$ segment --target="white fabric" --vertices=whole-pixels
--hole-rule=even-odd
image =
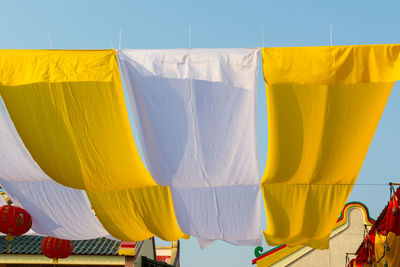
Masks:
[[[256,104],[257,72],[259,57],[259,49],[182,49],[180,50],[122,50],[118,52],[124,78],[126,83],[135,117],[146,163],[153,177],[158,184],[171,187],[175,209],[180,227],[187,234],[197,237],[203,245],[218,238],[238,245],[253,245],[261,243],[260,209],[260,179],[256,132]]]
[[[91,209],[89,202],[84,191],[68,188],[55,182],[43,172],[33,159],[21,140],[0,98],[0,183],[7,194],[16,205],[22,207],[28,211],[32,217],[33,223],[32,228],[36,233],[65,239],[78,240],[90,239],[109,236],[108,232],[102,226]]]
[[[44,181],[49,179],[45,173],[40,168],[28,152],[13,125],[4,106],[2,99],[0,98],[0,178],[9,181]]]
[[[0,196],[0,206],[8,205],[8,204],[2,196]]]

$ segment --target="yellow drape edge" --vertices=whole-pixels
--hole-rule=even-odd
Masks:
[[[169,187],[159,186],[105,192],[95,192],[87,191],[88,196],[99,219],[107,231],[115,237],[122,240],[129,241],[140,241],[155,236],[167,241],[173,241],[182,238],[188,238],[188,236],[182,233],[177,223],[174,210]]]
[[[341,203],[346,201],[351,191],[352,186],[344,185],[304,185],[282,184],[270,184],[262,187],[268,224],[264,236],[267,242],[270,246],[274,246],[284,244],[293,247],[300,245],[304,245],[319,249],[328,249],[330,233],[334,227],[343,207]]]
[[[64,185],[75,188],[96,191],[104,191],[152,186],[156,184],[142,163],[133,138],[124,98],[116,54],[114,50],[86,51],[26,50],[0,50],[0,92],[16,128],[25,145],[37,163],[51,178]]]
[[[15,86],[28,84],[45,82],[49,83],[64,82],[85,82],[89,81],[104,82],[108,82],[112,81],[114,68],[114,64],[116,52],[113,50],[0,50],[0,84],[6,86]]]
[[[264,77],[266,84],[269,132],[268,137],[268,155],[266,167],[262,182],[262,186],[268,222],[267,229],[264,234],[268,243],[272,245],[285,244],[289,246],[306,245],[319,249],[328,248],[330,233],[351,191],[352,185],[356,180],[395,80],[400,79],[399,45],[380,45],[374,46],[309,47],[291,48],[266,48],[262,49]]]
[[[378,82],[392,82],[400,80],[400,44],[387,44],[383,45],[366,45],[344,46],[304,47],[262,48],[262,57],[264,77],[267,84],[326,84],[324,85]]]

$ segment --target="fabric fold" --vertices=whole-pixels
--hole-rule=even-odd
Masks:
[[[289,246],[305,245],[320,249],[328,248],[330,234],[356,180],[394,83],[400,76],[400,45],[373,45],[369,46],[348,46],[277,48],[262,48],[264,77],[266,84],[268,115],[268,156],[262,186],[268,224],[264,235],[269,245],[285,244]]]
[[[105,230],[97,219],[84,192],[80,190],[65,187],[55,182],[43,172],[32,158],[19,137],[0,97],[0,183],[3,188],[11,199],[13,203],[27,210],[32,217],[33,222],[32,228],[36,233],[66,239],[80,240],[85,239],[90,239],[109,236],[108,232]]]
[[[252,245],[261,243],[259,184],[260,180],[256,133],[256,94],[258,59],[259,49],[178,49],[176,50],[120,50],[118,54],[124,80],[128,90],[147,166],[157,184],[170,187],[175,211],[179,225],[185,234],[194,236],[201,240],[207,240],[203,244],[219,239],[240,245]]]
[[[188,238],[188,236],[184,235],[177,224],[174,211],[169,188],[162,186],[149,187],[105,192],[91,191],[86,191],[99,219],[107,230],[115,237],[122,240],[128,240],[141,241],[156,236],[166,241],[174,241],[183,238]]]

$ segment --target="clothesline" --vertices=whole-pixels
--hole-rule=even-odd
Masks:
[[[294,185],[298,186],[303,185],[323,185],[328,186],[333,185],[344,186],[342,185],[355,186],[389,186],[389,184],[360,184],[356,183],[354,184],[286,184],[289,185]],[[398,185],[394,183],[393,185]]]

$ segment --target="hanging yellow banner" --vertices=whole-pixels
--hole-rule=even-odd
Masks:
[[[262,48],[264,78],[266,83],[268,114],[268,157],[262,185],[267,217],[267,230],[263,233],[269,245],[287,244],[288,246],[305,245],[321,249],[328,248],[330,234],[356,180],[395,80],[400,79],[400,45],[367,45],[358,46],[303,47],[291,48]]]

